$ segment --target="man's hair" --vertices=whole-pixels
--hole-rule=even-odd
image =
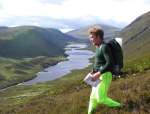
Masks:
[[[89,30],[89,34],[93,34],[97,36],[101,36],[100,37],[103,41],[104,32],[101,27],[95,26],[93,28],[92,26]]]

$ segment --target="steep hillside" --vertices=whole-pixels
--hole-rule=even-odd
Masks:
[[[136,58],[139,57],[145,56],[149,56],[150,54],[150,50],[149,52],[150,47],[149,42],[150,44],[150,12],[148,12],[139,17],[129,25],[122,30],[120,34],[120,37],[123,37],[123,43],[125,56],[129,58],[132,58],[136,56]]]
[[[76,71],[74,71],[70,74],[60,79],[41,84],[30,86],[16,86],[0,92],[0,112],[3,114],[58,114],[87,114],[88,105],[91,89],[91,88],[83,83],[83,79],[85,75],[89,72],[91,68],[87,68],[87,69]],[[113,81],[109,91],[108,94],[110,97],[125,104],[125,107],[120,109],[114,108],[110,108],[106,106],[102,105],[99,106],[95,114],[149,114],[150,112],[149,105],[150,107],[150,93],[149,89],[150,85],[150,71],[147,71],[147,72],[135,74],[125,78],[123,78]]]
[[[67,43],[68,42],[73,40],[73,38],[67,35],[66,35],[55,29],[47,28],[43,28],[32,26],[21,26],[19,27],[10,27],[12,28],[2,27],[0,29],[0,56],[4,57],[15,58],[33,57],[40,56],[54,56],[63,55],[64,51],[64,49],[63,49]]]
[[[82,40],[89,40],[87,39],[88,37],[88,29],[92,26],[89,26],[76,30],[71,31],[66,34],[68,34],[73,36]],[[105,33],[104,36],[105,34],[105,39],[109,38],[113,38],[120,30],[121,29],[111,26],[102,24],[98,24],[95,26],[99,26],[102,27]]]

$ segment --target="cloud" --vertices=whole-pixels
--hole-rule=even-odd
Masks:
[[[34,0],[38,2],[39,2],[43,4],[43,3],[45,4],[49,3],[47,4],[61,4],[65,1],[63,0]]]
[[[5,25],[9,26],[22,25],[28,24],[29,25],[37,25],[47,27],[52,27],[62,29],[63,27],[67,29],[70,28],[76,28],[91,24],[100,23],[107,23],[116,26],[124,26],[128,24],[136,18],[146,12],[150,10],[150,4],[149,0],[0,0],[0,25],[4,26]]]

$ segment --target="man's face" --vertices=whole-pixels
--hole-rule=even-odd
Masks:
[[[100,46],[100,45],[102,41],[100,37],[95,35],[96,34],[90,34],[89,37],[90,40],[94,46]]]

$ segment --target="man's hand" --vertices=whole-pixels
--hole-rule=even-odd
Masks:
[[[95,81],[100,77],[101,73],[99,72],[95,72],[97,73],[92,74],[92,81]]]

